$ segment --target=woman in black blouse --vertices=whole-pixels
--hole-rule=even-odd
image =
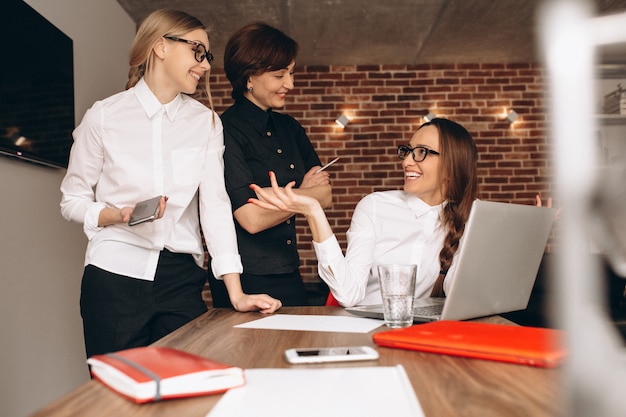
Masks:
[[[258,184],[271,190],[268,172],[274,171],[282,186],[292,181],[296,182],[296,192],[318,199],[323,207],[331,206],[332,195],[327,171],[317,172],[321,164],[318,156],[300,123],[290,116],[272,110],[284,107],[286,94],[294,88],[293,75],[298,44],[279,30],[260,21],[244,26],[232,35],[225,48],[224,68],[232,87],[232,96],[236,103],[222,114],[225,142],[224,158],[226,187],[230,197],[235,219],[238,243],[244,270],[241,279],[244,293],[265,293],[281,300],[284,306],[308,304],[305,288],[299,272],[299,258],[297,250],[295,219],[292,214],[266,210],[247,201],[257,197],[249,185]],[[209,276],[214,307],[231,306],[222,283]]]

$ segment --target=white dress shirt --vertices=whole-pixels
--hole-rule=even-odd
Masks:
[[[377,265],[382,264],[418,264],[415,296],[419,298],[429,296],[440,270],[439,255],[446,234],[441,225],[441,215],[443,204],[436,206],[430,206],[414,195],[400,190],[370,193],[360,201],[355,209],[347,236],[348,244],[345,257],[334,235],[320,243],[313,242],[318,261],[318,274],[331,288],[336,299],[344,306],[381,304],[382,300],[379,287]],[[445,279],[444,288],[449,286]]]
[[[86,113],[81,123],[73,132],[74,142],[66,175],[61,184],[61,212],[65,219],[81,223],[88,240],[85,262],[110,272],[139,279],[154,280],[160,250],[165,248],[173,252],[192,254],[198,266],[204,266],[204,253],[200,231],[200,223],[212,262],[211,266],[216,277],[229,273],[242,271],[229,199],[225,190],[223,168],[223,133],[220,118],[200,102],[180,93],[170,104],[162,105],[142,78],[134,87],[95,103]],[[98,227],[99,212],[105,207],[123,208],[161,194],[169,197],[163,218],[131,227],[126,224]]]

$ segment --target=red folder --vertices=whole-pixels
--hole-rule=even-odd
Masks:
[[[563,345],[564,338],[562,331],[546,328],[461,321],[438,321],[424,324],[420,324],[405,328],[383,331],[373,335],[374,342],[380,346],[451,355],[456,356],[513,363],[541,367],[552,368],[558,366],[565,360],[567,353]]]
[[[220,393],[237,386],[245,384],[243,369],[228,365],[172,348],[160,347],[140,347],[91,357],[87,361],[90,366],[90,372],[95,378],[114,391],[138,403],[142,403],[163,400],[173,398],[180,398]]]

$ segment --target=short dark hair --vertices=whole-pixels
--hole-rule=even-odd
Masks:
[[[274,71],[286,68],[295,60],[298,50],[298,43],[278,29],[263,22],[254,22],[243,27],[236,31],[227,42],[224,55],[224,67],[225,73],[232,86],[232,98],[236,100],[242,97],[246,89],[246,85],[250,76],[262,74],[269,71]]]

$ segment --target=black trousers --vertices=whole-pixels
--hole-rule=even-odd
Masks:
[[[154,282],[136,279],[108,272],[92,265],[85,266],[82,280],[80,305],[87,357],[134,347],[149,345],[208,310],[202,298],[202,292],[206,279],[206,272],[195,264],[190,254],[175,254],[164,250],[160,256]]]
[[[281,301],[283,306],[307,306],[309,303],[305,287],[298,269],[292,273],[267,275],[241,274],[241,282],[244,293],[249,294],[267,294]],[[215,278],[212,273],[210,266],[208,269],[208,280],[211,292],[213,303],[213,307],[220,308],[228,307],[232,308],[224,282]]]

